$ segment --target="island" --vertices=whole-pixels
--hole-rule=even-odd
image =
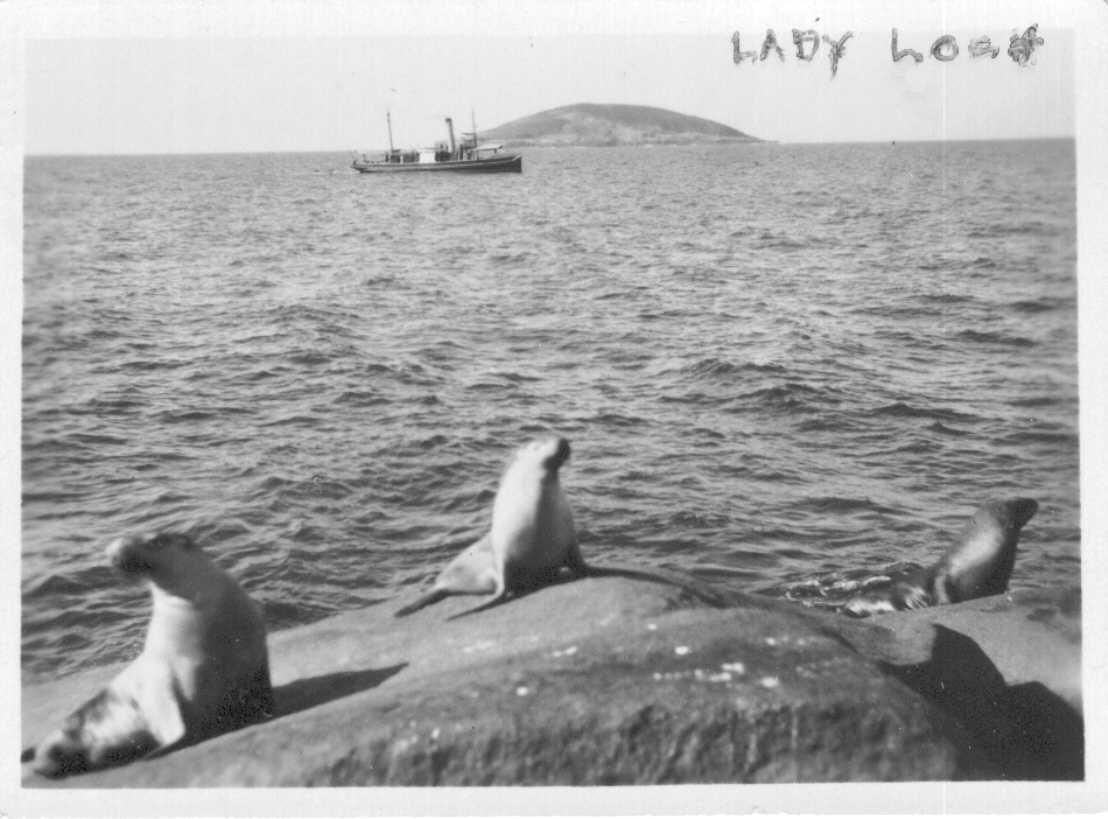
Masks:
[[[543,111],[511,121],[481,133],[482,140],[510,143],[514,147],[626,146],[685,144],[760,142],[757,138],[721,123],[656,107],[621,104],[576,103]]]

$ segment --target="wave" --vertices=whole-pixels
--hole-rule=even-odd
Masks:
[[[935,293],[933,294],[923,294],[918,297],[922,300],[945,305],[969,303],[975,300],[972,296],[950,293]]]
[[[739,395],[734,400],[738,408],[753,408],[794,413],[799,412],[816,412],[841,403],[841,399],[829,390],[818,388],[798,382],[789,382],[756,390]]]
[[[896,514],[898,510],[875,502],[867,498],[856,498],[837,496],[819,496],[805,499],[794,505],[795,510],[822,514],[829,513],[870,512],[881,514]]]
[[[337,359],[332,355],[314,351],[303,351],[295,353],[289,354],[286,359],[291,363],[313,367],[325,365],[333,362]]]
[[[765,231],[754,241],[754,246],[759,249],[770,250],[788,250],[788,251],[809,249],[813,246],[811,240],[806,238],[802,239],[792,236]]]
[[[969,421],[978,420],[978,416],[946,409],[921,407],[915,407],[903,402],[895,402],[869,411],[870,416],[900,418],[917,418],[934,419],[938,421]]]
[[[699,513],[686,510],[682,510],[671,514],[664,523],[667,528],[694,529],[715,529],[725,527],[732,522],[729,516],[705,513]]]
[[[525,250],[516,252],[501,252],[493,253],[488,256],[489,261],[495,264],[510,265],[515,265],[528,264],[535,259],[535,255],[532,251]]]
[[[941,421],[937,420],[926,428],[930,431],[943,435],[958,436],[963,436],[969,434],[967,431],[958,429],[944,425]]]
[[[196,362],[186,359],[158,358],[154,359],[135,359],[121,362],[115,365],[119,370],[141,372],[172,371],[195,364]]]
[[[285,373],[285,368],[278,368],[277,370],[263,369],[258,369],[244,374],[242,378],[252,382],[266,380],[280,377]]]
[[[864,304],[855,308],[850,312],[861,315],[871,315],[886,318],[898,318],[909,319],[933,317],[941,314],[940,309],[918,305],[912,305],[898,306],[880,302],[872,304]]]
[[[1024,348],[1037,346],[1034,340],[1019,336],[1012,336],[997,332],[984,332],[972,330],[964,330],[956,336],[960,339],[976,343],[997,345]]]
[[[597,414],[588,419],[590,423],[598,424],[609,427],[625,428],[641,426],[648,423],[647,419],[634,416],[623,415],[618,413],[607,412]]]
[[[1064,445],[1076,449],[1079,443],[1079,434],[1075,431],[1062,430],[1056,431],[1039,430],[1023,428],[1000,438],[1001,442],[1015,445],[1019,447],[1025,447],[1031,444]]]
[[[338,404],[343,404],[360,407],[364,407],[386,405],[392,403],[389,399],[382,396],[378,393],[374,391],[366,391],[348,390],[341,393],[334,401]]]
[[[292,414],[271,420],[259,422],[258,426],[263,427],[304,426],[318,426],[322,421],[321,417],[312,415]]]
[[[680,368],[679,373],[696,378],[714,378],[745,373],[781,374],[787,371],[785,367],[777,364],[761,364],[750,362],[737,363],[715,358],[706,358]]]
[[[211,410],[165,410],[155,414],[153,419],[160,423],[170,424],[212,420],[220,417],[220,414]]]
[[[1055,236],[1061,233],[1063,229],[1062,225],[1048,223],[1041,220],[1029,220],[1016,223],[998,223],[983,227],[971,229],[967,234],[967,238],[978,239],[1000,238],[1017,235],[1022,236],[1045,237]]]
[[[859,424],[853,413],[829,412],[816,417],[803,420],[798,423],[795,428],[798,433],[807,434],[829,433],[840,436],[864,431],[864,427]]]
[[[1028,299],[1011,302],[1009,306],[1020,313],[1034,314],[1052,311],[1065,307],[1073,306],[1072,300],[1049,297],[1042,297],[1038,299]]]
[[[1058,395],[1044,394],[1042,395],[1034,395],[1023,397],[1016,397],[1009,399],[1007,403],[1011,406],[1023,408],[1050,408],[1058,406]]]

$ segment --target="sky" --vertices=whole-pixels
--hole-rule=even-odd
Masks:
[[[444,137],[445,115],[468,128],[472,115],[483,129],[546,109],[578,102],[624,103],[656,106],[715,120],[763,139],[793,142],[983,139],[1072,136],[1074,132],[1074,34],[1069,29],[1040,26],[1043,41],[1029,66],[1019,67],[1006,53],[1010,38],[1038,19],[1000,12],[972,27],[908,16],[899,32],[899,45],[925,53],[923,62],[891,60],[890,28],[864,18],[837,23],[820,15],[799,16],[786,10],[776,15],[732,13],[687,31],[565,25],[554,33],[540,24],[456,33],[435,30],[411,36],[401,28],[373,37],[373,26],[358,26],[352,35],[283,33],[275,37],[263,26],[258,36],[228,36],[226,30],[171,36],[57,36],[48,28],[26,39],[24,61],[24,151],[30,154],[297,151],[378,149],[388,143],[384,113],[391,111],[396,144],[416,147]],[[853,30],[833,78],[825,42],[810,62],[797,59],[791,29],[813,29],[836,39]],[[785,55],[734,64],[732,36],[738,30],[742,51],[759,50],[768,26],[773,28]],[[930,44],[943,33],[954,36],[960,53],[948,63],[930,57]],[[998,58],[969,56],[970,40],[985,34],[1001,49]]]

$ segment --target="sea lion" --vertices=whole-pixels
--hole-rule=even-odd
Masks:
[[[412,603],[397,610],[394,616],[403,617],[451,595],[487,594],[491,597],[484,603],[454,616],[469,615],[499,604],[510,596],[532,591],[555,582],[564,576],[570,579],[616,577],[635,579],[674,586],[712,606],[726,605],[723,599],[711,590],[676,576],[633,568],[599,567],[586,564],[581,553],[570,508],[560,483],[559,469],[570,457],[570,443],[562,437],[533,441],[518,450],[503,474],[494,501],[490,531],[454,558],[437,577],[430,591]]]
[[[892,579],[886,588],[857,597],[843,607],[844,613],[861,618],[873,614],[959,602],[1006,591],[1013,568],[1021,529],[1038,510],[1038,502],[1029,498],[988,501],[978,509],[962,531],[956,544],[933,566],[916,570],[905,576]]]
[[[36,772],[53,778],[126,763],[142,756],[159,755],[171,749],[269,718],[274,711],[264,624],[260,610],[234,580],[214,564],[186,534],[162,533],[116,540],[106,548],[109,562],[126,577],[146,582],[152,594],[152,614],[141,654],[100,692],[70,715],[59,729],[22,755]]]
[[[570,443],[559,437],[533,441],[518,449],[501,478],[493,506],[491,525],[488,533],[461,553],[439,574],[431,590],[413,603],[398,610],[396,616],[405,616],[453,594],[492,594],[490,600],[469,613],[495,605],[511,594],[549,583],[566,567],[577,577],[587,573],[577,540],[571,511],[559,480],[559,468],[570,458]]]

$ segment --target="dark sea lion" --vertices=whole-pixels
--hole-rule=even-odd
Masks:
[[[880,613],[954,603],[1003,592],[1007,590],[1013,568],[1021,529],[1038,510],[1038,502],[1029,498],[989,501],[977,510],[962,532],[957,543],[933,566],[916,570],[904,577],[893,579],[888,587],[862,595],[848,602],[843,608],[844,613],[859,617]]]
[[[60,728],[22,756],[36,772],[54,778],[125,763],[269,718],[275,711],[269,673],[265,626],[259,609],[236,582],[212,562],[186,534],[164,534],[118,539],[106,549],[111,564],[126,576],[146,582],[151,592],[153,609],[142,652],[108,686],[70,715]]]

